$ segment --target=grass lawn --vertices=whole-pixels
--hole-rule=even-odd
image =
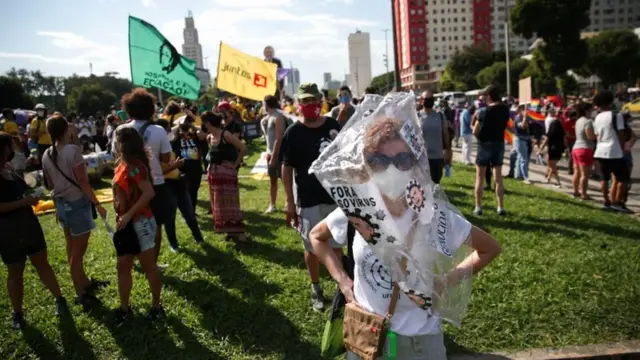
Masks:
[[[170,264],[164,275],[163,301],[169,317],[164,324],[150,325],[143,317],[150,304],[149,290],[143,275],[135,271],[132,305],[137,315],[127,327],[115,328],[110,311],[118,306],[114,250],[102,226],[92,235],[86,261],[88,275],[112,282],[99,296],[105,305],[84,314],[78,306],[72,306],[72,319],[58,319],[53,316],[53,301],[38,279],[32,267],[27,267],[25,278],[25,313],[30,326],[22,333],[10,330],[10,304],[4,283],[0,288],[0,359],[62,358],[97,359],[317,359],[325,316],[310,311],[308,276],[303,263],[301,242],[294,231],[284,227],[284,214],[263,215],[268,202],[268,181],[241,179],[242,202],[248,232],[258,241],[252,248],[239,252],[212,231],[211,220],[204,216],[198,218],[208,240],[204,249],[196,246],[180,216],[177,221],[182,251],[176,255],[163,248],[161,262]],[[506,206],[510,216],[502,218],[489,209],[495,208],[494,196],[486,194],[485,215],[478,219],[471,214],[473,199],[473,168],[455,166],[452,179],[445,179],[444,185],[450,198],[472,222],[493,234],[503,244],[503,254],[474,280],[473,298],[462,328],[446,327],[449,352],[486,351],[608,342],[640,337],[640,222],[627,216],[604,212],[563,195],[507,180]],[[52,215],[39,218],[48,239],[49,258],[70,301],[73,291],[67,268],[63,236]],[[257,157],[256,146],[242,173],[247,174]],[[199,214],[205,214],[207,192],[203,186]],[[323,287],[329,297],[334,287],[325,273]],[[0,265],[0,278],[6,278],[6,268]]]

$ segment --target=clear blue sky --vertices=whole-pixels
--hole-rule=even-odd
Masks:
[[[217,63],[219,41],[223,41],[236,48],[257,56],[262,56],[262,48],[271,44],[286,68],[291,63],[300,70],[302,82],[316,82],[321,86],[323,72],[331,72],[334,79],[343,80],[348,67],[347,36],[357,29],[370,33],[373,76],[384,73],[385,33],[381,30],[392,27],[389,0],[200,0],[180,1],[158,0],[12,0],[3,5],[5,17],[3,24],[5,36],[0,37],[0,73],[12,68],[39,69],[48,75],[89,74],[89,63],[93,63],[94,74],[101,74],[108,71],[118,71],[123,77],[130,77],[127,43],[127,18],[129,14],[142,18],[153,24],[180,50],[183,39],[184,18],[190,9],[193,13],[206,61],[214,76]],[[389,52],[392,60],[392,37],[389,31]]]

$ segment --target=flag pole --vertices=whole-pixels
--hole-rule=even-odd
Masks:
[[[290,66],[291,80],[292,78],[291,85],[291,94],[292,98],[295,93],[294,83],[295,81],[295,74],[293,66],[292,61],[290,61]]]
[[[219,74],[220,65],[221,53],[222,41],[220,41],[219,48],[218,60],[216,72],[216,79],[215,84],[216,90],[219,94],[218,86]]]

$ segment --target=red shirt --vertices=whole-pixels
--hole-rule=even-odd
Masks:
[[[149,176],[147,168],[142,163],[127,164],[121,161],[114,171],[113,184],[114,207],[117,214],[122,215],[128,211],[142,195],[142,191],[138,185],[143,181],[149,181]],[[149,218],[153,217],[150,207],[146,206],[135,214],[133,218],[135,220],[141,217]],[[118,196],[118,192],[123,192],[127,198],[123,199]]]

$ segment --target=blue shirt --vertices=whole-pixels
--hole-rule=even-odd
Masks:
[[[467,109],[464,109],[461,114],[460,128],[460,132],[461,136],[471,135],[472,133],[471,123],[472,121],[472,116],[471,112]]]
[[[526,130],[521,129],[520,126],[523,122],[523,121],[527,121],[525,117],[524,119],[520,114],[516,116],[514,123],[514,133],[519,139],[524,140],[528,140],[529,138],[529,134],[528,129]]]

